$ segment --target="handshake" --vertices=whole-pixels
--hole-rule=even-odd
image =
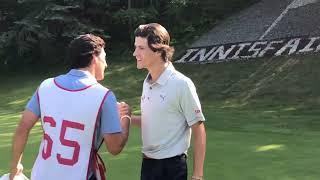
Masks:
[[[122,122],[126,119],[128,122],[129,120],[129,126],[131,123],[131,110],[130,106],[127,103],[123,102],[118,103],[120,102],[117,103],[118,107],[119,115],[121,123],[124,123]]]

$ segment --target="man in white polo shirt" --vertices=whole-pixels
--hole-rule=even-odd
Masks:
[[[158,23],[152,23],[151,24],[141,25],[135,30],[135,50],[133,54],[136,58],[137,62],[137,68],[140,69],[146,68],[149,72],[143,84],[143,90],[141,98],[141,116],[136,116],[132,117],[132,123],[141,127],[143,147],[142,145],[143,160],[141,170],[141,180],[187,180],[187,168],[186,157],[187,151],[190,145],[191,133],[191,129],[193,134],[194,144],[194,155],[192,180],[203,180],[203,166],[205,157],[206,135],[203,121],[205,120],[201,109],[200,102],[196,92],[196,88],[191,80],[176,70],[170,61],[171,61],[174,49],[169,46],[170,41],[170,37],[166,29]]]

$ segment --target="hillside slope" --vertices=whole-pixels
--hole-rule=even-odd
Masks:
[[[209,125],[211,127],[221,129],[234,129],[248,131],[259,131],[289,133],[294,133],[307,130],[308,132],[320,130],[320,84],[318,83],[320,79],[320,66],[319,55],[309,55],[307,56],[283,57],[278,57],[267,59],[256,59],[253,61],[244,61],[225,63],[201,65],[189,64],[178,64],[175,66],[185,74],[192,78],[197,87],[200,98],[203,103],[203,110],[208,113]]]
[[[263,101],[263,105],[297,105],[306,106],[306,104],[320,106],[320,86],[318,82],[320,79],[320,71],[317,71],[320,67],[319,55],[309,55],[307,56],[283,57],[277,57],[265,59],[256,59],[249,61],[242,61],[226,63],[210,64],[204,65],[176,64],[177,68],[186,74],[191,76],[198,86],[202,98],[209,100],[220,101],[224,102],[229,101],[234,101],[242,105],[251,105]]]

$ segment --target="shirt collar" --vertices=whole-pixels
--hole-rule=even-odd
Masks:
[[[168,80],[175,70],[175,69],[171,62],[170,62],[168,66],[166,68],[161,74],[159,78],[157,79],[156,83],[161,85],[165,85]],[[151,78],[149,73],[147,77],[147,82],[149,82],[150,78]]]
[[[96,78],[89,72],[87,71],[76,69],[71,69],[67,74],[67,75],[74,76],[82,78],[87,78],[91,80],[92,81],[97,82]]]

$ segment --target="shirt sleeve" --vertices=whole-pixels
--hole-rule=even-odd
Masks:
[[[197,122],[201,121],[205,121],[204,115],[203,115],[199,98],[198,97],[195,86],[191,80],[189,78],[184,84],[182,87],[181,98],[181,104],[182,111],[184,115],[189,126],[191,126]]]
[[[113,92],[110,91],[107,96],[102,107],[101,118],[101,133],[104,134],[118,133],[122,131],[121,128],[120,120],[118,111],[117,102],[116,98]]]
[[[27,104],[25,108],[25,109],[30,111],[32,112],[39,117],[40,117],[40,108],[37,92],[39,91],[36,91],[31,98]]]

